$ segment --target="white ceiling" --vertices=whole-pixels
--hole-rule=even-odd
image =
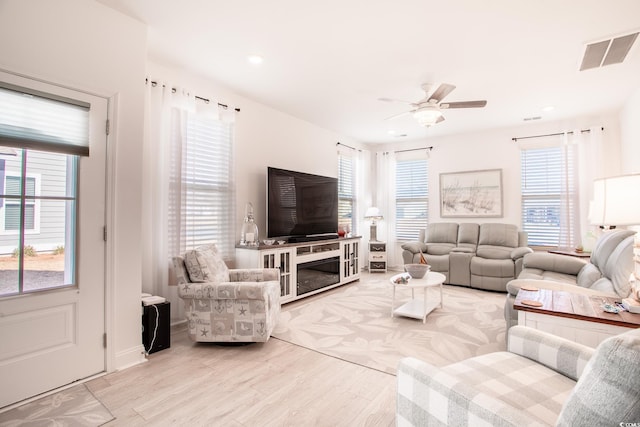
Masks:
[[[636,41],[624,63],[578,72],[585,44],[640,30],[640,0],[483,0],[317,0],[98,0],[149,25],[149,59],[160,64],[182,67],[217,81],[241,95],[362,142],[378,143],[407,140],[522,124],[525,117],[542,116],[541,121],[561,121],[576,117],[595,117],[618,110],[630,94],[640,86],[640,40]],[[451,83],[457,86],[445,101],[488,100],[486,108],[445,110],[445,121],[429,129],[421,127],[409,116],[388,120],[384,119],[409,109],[408,105],[378,101],[382,97],[416,101],[422,98],[421,83]],[[264,63],[257,67],[246,62],[249,54],[263,55]],[[556,108],[550,112],[541,111],[548,104]]]

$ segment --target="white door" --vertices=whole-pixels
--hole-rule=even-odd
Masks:
[[[86,110],[84,134],[89,133],[89,156],[81,156],[45,151],[40,147],[21,147],[15,143],[4,144],[0,134],[0,175],[3,181],[0,194],[0,377],[0,408],[5,406],[93,375],[105,371],[105,246],[104,237],[105,211],[105,179],[107,99],[0,72],[0,85],[19,93],[21,88],[27,88],[32,92],[22,96],[48,99],[80,105]],[[0,126],[13,109],[3,112],[0,106]],[[21,257],[19,247],[24,249]]]

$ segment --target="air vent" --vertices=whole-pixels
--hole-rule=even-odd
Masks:
[[[586,45],[586,47],[583,59],[580,67],[580,71],[623,62],[636,39],[638,35],[638,32],[610,39]]]
[[[543,117],[540,116],[535,116],[531,117],[527,117],[522,120],[527,121],[539,120]]]

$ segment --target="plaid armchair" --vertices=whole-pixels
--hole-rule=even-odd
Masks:
[[[413,358],[401,359],[397,376],[397,399],[396,420],[398,426],[452,425],[457,426],[537,426],[541,425],[586,426],[622,425],[626,423],[637,423],[640,417],[640,328],[605,340],[595,350],[550,334],[522,326],[515,326],[509,329],[508,351],[486,354],[444,367],[438,368]]]
[[[187,320],[189,337],[195,342],[267,342],[277,321],[280,311],[279,269],[228,269],[214,245],[207,245],[187,252],[182,256],[172,258],[178,282],[178,295],[184,301]]]

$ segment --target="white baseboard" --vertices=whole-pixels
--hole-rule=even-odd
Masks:
[[[115,356],[114,370],[121,370],[146,362],[147,360],[145,356],[145,350],[143,345],[139,345],[117,353]]]

